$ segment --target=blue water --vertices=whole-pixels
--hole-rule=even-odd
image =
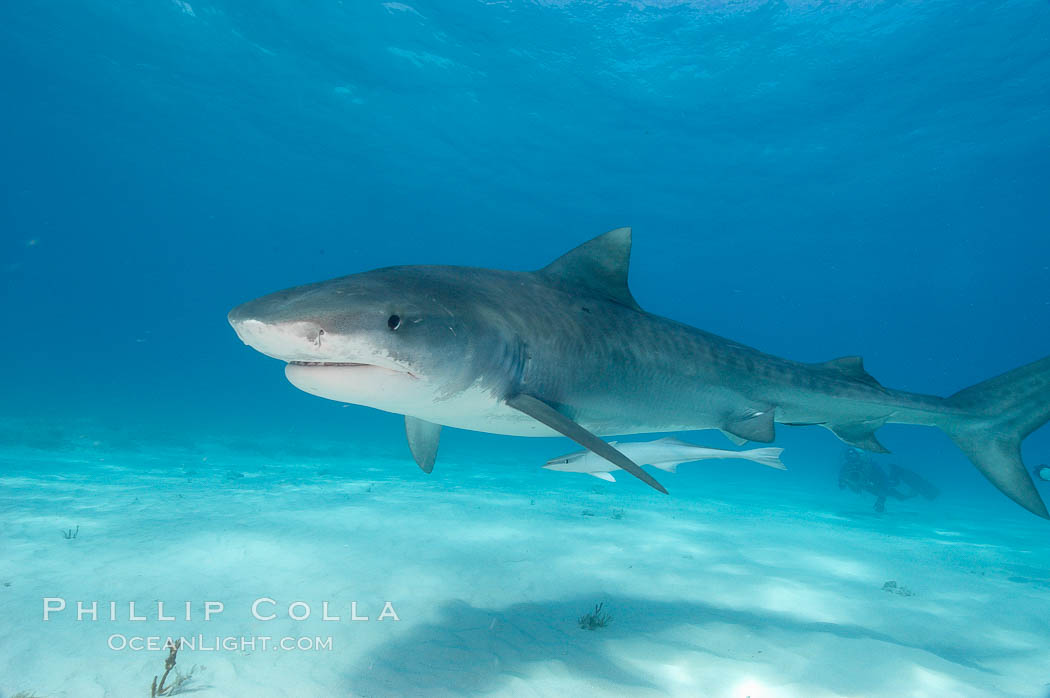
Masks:
[[[307,396],[285,382],[278,363],[242,346],[225,321],[233,305],[281,288],[392,264],[432,263],[533,270],[593,235],[627,224],[635,230],[630,286],[643,308],[779,355],[811,362],[857,353],[883,385],[942,396],[1050,353],[1050,7],[1044,2],[459,2],[254,2],[159,0],[153,2],[9,3],[0,23],[0,306],[2,310],[0,437],[11,453],[147,454],[169,448],[199,455],[216,443],[242,459],[304,456],[352,472],[351,456],[382,458],[381,473],[415,478],[399,417]],[[1047,526],[998,494],[939,431],[891,425],[879,433],[895,461],[920,471],[944,490],[937,509],[950,517],[997,515],[1034,540],[1045,540]],[[814,491],[861,515],[870,503],[834,486],[841,444],[823,429],[778,428],[791,484],[749,471],[711,470],[686,480],[687,497],[702,499],[706,479],[804,513]],[[527,472],[547,499],[600,485],[530,471],[571,444],[445,431],[439,463],[426,487],[458,489],[490,461],[495,489],[514,490]],[[1042,429],[1024,443],[1026,463],[1050,462],[1050,431]],[[700,444],[729,447],[717,434],[699,434]],[[617,488],[641,496],[641,486],[621,476]]]

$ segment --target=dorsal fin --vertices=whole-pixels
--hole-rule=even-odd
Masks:
[[[652,443],[657,443],[670,446],[687,447],[696,447],[696,444],[686,442],[675,437],[670,436],[664,437],[651,442]]]
[[[641,310],[628,288],[628,273],[631,244],[631,228],[625,227],[610,231],[578,246],[540,270],[541,273],[572,285],[585,288],[598,295],[636,310]]]
[[[881,384],[864,369],[862,356],[847,356],[824,362],[818,365],[828,370],[836,371],[845,375],[873,386],[882,387]]]

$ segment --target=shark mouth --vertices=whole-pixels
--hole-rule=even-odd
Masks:
[[[299,366],[320,366],[343,367],[368,366],[372,366],[372,364],[353,362],[335,362],[313,361],[290,361],[289,364]]]
[[[293,386],[308,393],[340,402],[364,405],[401,414],[412,404],[423,383],[410,372],[367,363],[350,362],[291,361],[286,363],[284,372],[287,379]]]
[[[395,368],[373,364],[357,362],[339,362],[317,361],[300,361],[299,360],[286,362],[289,366],[312,367],[345,368],[371,368],[406,375],[412,378],[418,378],[418,376],[407,369]]]

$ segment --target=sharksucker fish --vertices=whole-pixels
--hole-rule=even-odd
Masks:
[[[779,470],[787,470],[779,458],[783,449],[770,447],[736,451],[703,447],[670,437],[666,437],[652,441],[619,443],[611,440],[610,445],[639,465],[649,465],[674,474],[679,464],[710,459],[732,459],[747,460]],[[614,483],[615,479],[610,473],[619,467],[590,451],[579,451],[551,459],[542,467],[553,471],[583,473]]]
[[[622,227],[588,241],[535,272],[447,266],[404,266],[383,268],[272,293],[234,308],[227,318],[241,339],[256,350],[286,362],[285,375],[294,386],[318,396],[404,415],[409,446],[419,467],[430,473],[435,461],[442,425],[492,433],[525,436],[566,436],[662,492],[667,492],[648,472],[600,437],[637,433],[719,429],[736,442],[773,442],[775,425],[823,425],[846,443],[874,452],[887,452],[874,433],[887,422],[940,427],[1000,491],[1039,517],[1050,517],[1020,454],[1020,441],[1050,418],[1050,356],[944,398],[889,389],[867,374],[859,357],[844,357],[820,363],[804,363],[781,358],[642,310],[627,287],[631,229]]]

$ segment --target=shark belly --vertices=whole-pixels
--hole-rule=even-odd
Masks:
[[[428,381],[405,373],[374,366],[319,366],[288,363],[285,370],[286,376],[291,384],[307,393],[340,402],[360,405],[388,412],[405,415],[444,426],[505,435],[547,437],[561,435],[548,427],[509,407],[491,391],[477,384],[455,394],[445,394]]]
[[[439,425],[480,432],[525,437],[557,437],[562,435],[549,427],[508,406],[502,398],[479,382],[459,392],[448,395],[429,382],[406,373],[369,365],[338,366],[289,363],[285,369],[286,377],[293,386],[310,394],[340,402],[360,405],[392,413],[406,415]],[[669,422],[648,420],[630,415],[637,411],[638,398],[626,396],[621,400],[604,401],[605,405],[582,410],[578,418],[582,425],[597,434],[606,436],[715,428],[706,424],[706,420],[684,423],[679,419]]]

